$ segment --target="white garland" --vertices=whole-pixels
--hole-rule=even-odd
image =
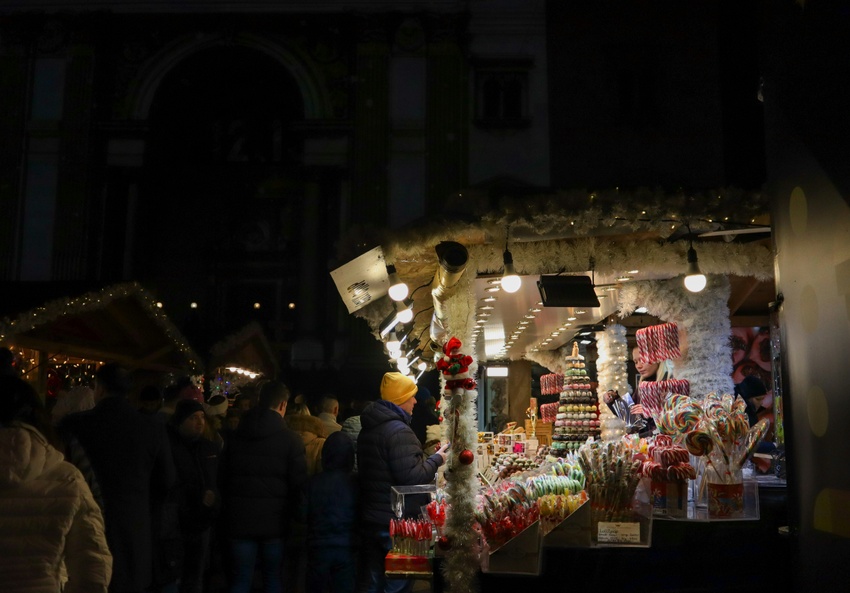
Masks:
[[[446,430],[452,443],[449,452],[449,462],[445,473],[447,494],[450,506],[445,525],[445,532],[451,546],[446,552],[446,559],[443,565],[443,571],[449,591],[456,593],[469,593],[477,589],[477,574],[480,564],[477,551],[478,535],[472,528],[474,524],[475,497],[479,489],[475,461],[468,465],[461,464],[457,456],[464,450],[475,452],[477,448],[477,427],[474,419],[478,394],[477,390],[456,389],[454,395],[445,394],[446,381],[460,377],[440,375],[443,394],[441,403]],[[478,366],[473,354],[473,361],[465,375],[472,377],[476,375]]]
[[[623,395],[630,393],[631,389],[628,382],[627,361],[627,352],[628,348],[626,336],[626,328],[618,323],[606,326],[605,331],[596,332],[598,356],[596,364],[598,381],[598,395],[601,402],[604,394],[607,390],[614,390]],[[614,416],[607,405],[601,405],[600,409],[603,416]]]
[[[648,313],[668,322],[675,323],[686,330],[688,344],[687,352],[674,369],[675,378],[689,380],[691,396],[700,398],[713,391],[721,393],[732,393],[734,389],[732,374],[732,355],[730,343],[731,329],[728,305],[730,285],[726,276],[707,276],[708,284],[702,292],[692,293],[683,287],[681,279],[629,283],[619,291],[619,315],[626,318],[639,306],[646,307]]]
[[[563,374],[565,370],[565,357],[569,355],[572,350],[569,342],[556,350],[540,350],[536,352],[528,350],[523,354],[523,358],[537,364],[553,373],[559,373]]]

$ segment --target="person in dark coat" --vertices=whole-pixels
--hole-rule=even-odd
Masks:
[[[288,388],[282,383],[274,381],[265,384],[261,389],[257,406],[244,413],[237,429],[229,438],[223,454],[221,467],[224,522],[230,542],[232,577],[229,589],[231,593],[248,593],[251,589],[256,559],[260,554],[265,593],[281,592],[281,564],[290,518],[296,514],[302,503],[307,480],[306,456],[305,449],[300,437],[286,426],[283,418],[290,395]]]
[[[439,418],[435,412],[436,406],[436,401],[426,386],[420,386],[415,396],[416,402],[412,412],[410,425],[423,447],[427,444],[427,426],[439,425]]]
[[[438,468],[445,462],[448,443],[426,459],[418,439],[409,425],[418,387],[411,378],[397,372],[384,374],[381,384],[381,399],[368,405],[361,414],[361,431],[358,437],[357,454],[360,487],[362,552],[364,562],[360,590],[372,592],[411,591],[412,581],[405,579],[386,581],[384,571],[384,559],[391,546],[389,524],[394,515],[391,506],[391,486],[427,484],[434,480]]]
[[[306,501],[308,561],[306,589],[309,593],[329,592],[336,593],[354,591],[356,572],[355,556],[354,552],[357,514],[357,487],[353,473],[355,453],[354,443],[350,437],[340,430],[329,435],[322,449],[322,471],[310,479]]]
[[[167,428],[171,449],[178,478],[174,489],[169,497],[169,503],[175,508],[177,523],[171,533],[177,535],[179,542],[170,549],[179,548],[180,562],[178,584],[180,593],[199,593],[203,590],[204,576],[210,543],[211,529],[221,504],[217,486],[217,476],[220,446],[203,436],[206,423],[206,417],[203,405],[195,400],[187,399],[178,402]],[[171,587],[175,592],[178,587]]]
[[[113,574],[109,589],[110,593],[138,593],[147,589],[152,583],[152,506],[164,501],[175,480],[175,471],[168,441],[163,427],[131,406],[126,397],[130,390],[130,379],[127,371],[114,363],[108,363],[97,369],[95,384],[95,407],[90,410],[68,415],[62,420],[61,428],[76,437],[88,456],[102,491],[107,542],[113,555]]]

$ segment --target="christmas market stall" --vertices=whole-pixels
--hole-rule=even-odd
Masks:
[[[273,378],[277,375],[279,368],[276,357],[266,336],[259,323],[251,322],[236,332],[213,345],[211,349],[207,372],[210,396],[221,395],[232,401],[245,389],[258,381]]]
[[[441,558],[441,575],[449,591],[473,591],[480,574],[539,575],[545,548],[651,547],[654,522],[758,521],[758,490],[747,464],[768,432],[768,421],[748,422],[747,403],[734,393],[732,327],[770,324],[766,300],[756,313],[749,308],[753,298],[772,294],[773,274],[768,199],[758,194],[725,189],[697,194],[640,191],[580,192],[502,200],[465,195],[454,219],[434,221],[400,231],[374,231],[371,251],[361,252],[368,229],[352,229],[352,246],[341,260],[350,262],[330,273],[350,313],[366,319],[376,339],[384,343],[391,366],[416,378],[435,368],[442,378],[441,404],[444,440],[452,442],[448,464],[434,485],[423,485],[434,497],[425,518],[435,526],[431,555]],[[658,368],[632,388],[629,382],[629,364]],[[387,574],[411,561],[393,554],[388,557]],[[768,385],[779,401],[781,385]]]
[[[5,315],[0,323],[0,344],[12,350],[19,373],[51,398],[61,390],[83,385],[91,386],[96,368],[106,362],[115,362],[125,365],[148,382],[165,384],[164,376],[194,375],[202,373],[203,367],[199,358],[153,296],[140,285],[134,282],[114,285],[72,296],[58,296],[59,291],[72,289],[54,284],[18,283],[8,286]]]

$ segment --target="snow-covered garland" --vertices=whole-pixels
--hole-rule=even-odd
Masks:
[[[615,390],[623,396],[631,391],[628,381],[627,362],[626,364],[628,346],[626,336],[626,328],[619,324],[610,324],[602,331],[596,333],[598,354],[596,365],[598,378],[598,394],[600,402],[606,390]],[[600,406],[603,415],[613,415],[607,405]]]
[[[450,592],[465,593],[477,590],[476,578],[479,565],[477,544],[479,535],[473,530],[476,493],[479,489],[473,452],[477,445],[477,430],[474,414],[478,392],[474,377],[477,370],[477,364],[473,357],[460,352],[462,342],[453,336],[443,348],[443,355],[437,359],[437,368],[441,371],[442,393],[441,404],[447,438],[451,443],[447,468],[445,472],[446,487],[450,508],[446,521],[445,538],[437,542],[446,550],[446,560],[443,566],[444,576]]]
[[[364,226],[352,226],[340,242],[340,259],[347,260],[361,254],[368,245],[381,244],[385,255],[391,260],[420,260],[432,257],[433,246],[444,240],[452,240],[471,245],[497,241],[503,249],[506,229],[509,225],[513,235],[562,235],[566,229],[576,236],[647,231],[667,238],[683,223],[717,230],[731,224],[737,227],[749,225],[754,218],[770,213],[770,197],[762,194],[727,188],[689,194],[642,188],[628,191],[616,189],[603,191],[570,190],[547,195],[501,198],[495,206],[489,197],[477,201],[472,197],[455,204],[457,215],[453,219],[439,220],[414,228],[407,228],[400,234],[389,229]],[[464,207],[470,216],[461,216]]]
[[[565,358],[571,353],[571,343],[568,343],[556,350],[540,350],[536,352],[528,350],[524,353],[523,358],[541,366],[553,373],[564,373],[565,367]]]
[[[689,380],[691,396],[700,398],[711,392],[732,393],[734,388],[732,377],[732,355],[730,343],[731,329],[728,305],[730,285],[727,277],[709,275],[707,287],[701,292],[693,293],[684,289],[680,280],[650,281],[631,283],[620,289],[618,314],[622,317],[628,316],[639,306],[646,307],[648,313],[668,322],[675,323],[687,331],[688,349],[680,364],[676,363],[675,378]]]

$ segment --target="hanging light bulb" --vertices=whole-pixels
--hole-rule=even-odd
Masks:
[[[504,270],[501,282],[501,288],[507,292],[514,293],[518,291],[522,282],[520,277],[515,271],[511,252],[507,249],[503,253]]]
[[[692,292],[701,292],[705,287],[707,282],[706,277],[701,271],[698,264],[698,260],[696,252],[691,243],[687,253],[688,269],[684,280],[684,284],[687,289]]]
[[[388,292],[391,299],[395,301],[402,301],[408,296],[409,292],[408,286],[402,281],[400,279],[393,264],[387,264],[386,269],[388,274],[389,288]]]
[[[413,318],[413,302],[411,298],[407,298],[402,301],[396,303],[396,319],[398,323],[405,324],[410,322]]]
[[[400,351],[401,342],[398,338],[396,333],[397,332],[394,331],[390,332],[389,337],[386,343],[387,350],[391,352]]]

